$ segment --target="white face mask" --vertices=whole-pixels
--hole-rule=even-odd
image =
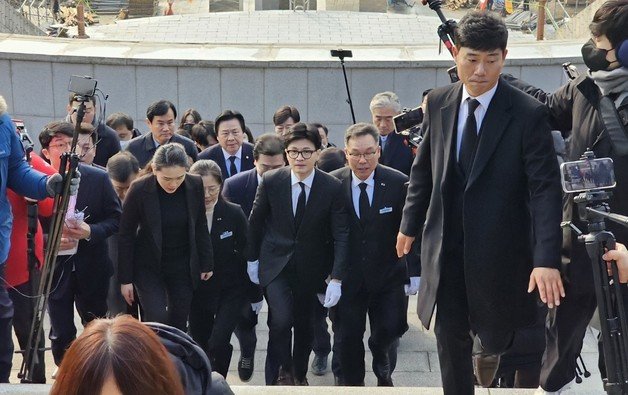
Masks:
[[[128,145],[130,141],[131,140],[126,140],[128,141],[120,141],[120,144],[121,150],[125,150]]]

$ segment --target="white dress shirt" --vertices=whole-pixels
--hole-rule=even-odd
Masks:
[[[492,89],[477,97],[470,96],[465,87],[463,87],[462,98],[459,107],[457,129],[457,160],[459,157],[462,141],[464,125],[465,125],[468,114],[468,103],[467,98],[476,99],[480,103],[477,107],[474,113],[476,119],[477,131],[479,135],[483,119],[497,88],[498,82]]]
[[[229,154],[224,148],[221,148],[225,159],[225,163],[227,170],[228,174],[230,171],[231,162],[229,158],[232,156],[236,157],[235,161],[235,165],[237,170],[237,173],[240,173],[241,169],[242,146],[241,145],[237,152],[233,155]],[[233,176],[235,174],[229,174],[229,176]]]
[[[309,176],[304,179],[305,180],[300,181],[293,171],[291,171],[292,200],[292,207],[293,215],[296,215],[296,210],[299,196],[301,192],[301,188],[298,182],[303,182],[305,184],[306,204],[309,197],[315,173],[314,169]]]
[[[372,205],[374,190],[374,170],[365,181],[361,181],[352,171],[352,179],[351,186],[353,206],[356,214],[359,219],[360,217],[359,199],[361,191],[359,185],[363,182],[367,184],[366,190],[368,197],[370,207]]]

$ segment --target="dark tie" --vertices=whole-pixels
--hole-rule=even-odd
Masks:
[[[295,213],[295,228],[298,230],[302,221],[305,209],[306,204],[306,200],[305,185],[303,182],[299,182],[299,186],[301,187],[301,191],[298,197],[297,205]]]
[[[367,217],[370,206],[367,191],[366,192],[367,184],[363,182],[359,184],[360,191],[359,202],[359,208],[360,222],[364,225]]]
[[[479,138],[478,139],[478,134],[476,120],[474,112],[480,103],[475,99],[467,98],[468,110],[468,114],[463,129],[461,146],[459,156],[459,163],[466,180],[470,174]]]
[[[237,169],[235,164],[236,156],[230,156],[229,159],[231,163],[229,172],[230,172],[229,176],[234,176],[236,173],[237,175]]]

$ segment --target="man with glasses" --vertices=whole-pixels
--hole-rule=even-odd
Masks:
[[[294,125],[284,139],[289,166],[266,172],[262,177],[249,219],[248,252],[248,270],[251,281],[263,285],[269,309],[269,339],[265,371],[267,385],[277,384],[280,365],[285,372],[293,371],[295,385],[309,385],[306,377],[313,336],[313,309],[317,293],[325,293],[324,307],[334,307],[341,296],[341,283],[347,267],[349,230],[347,212],[342,193],[342,186],[339,180],[315,168],[321,144],[319,131],[311,125],[300,123]],[[291,351],[291,334],[294,326],[294,346]],[[293,381],[288,378],[285,383],[289,384]]]
[[[127,147],[127,151],[134,155],[142,168],[149,163],[158,147],[168,143],[179,143],[183,146],[187,154],[193,161],[197,160],[198,153],[195,143],[191,140],[175,133],[177,112],[174,104],[166,100],[160,100],[149,105],[147,112],[147,117],[146,122],[151,132],[144,134],[131,140]]]
[[[240,205],[247,218],[251,211],[257,188],[265,171],[277,169],[285,166],[283,142],[280,137],[272,133],[267,133],[260,136],[255,143],[253,150],[254,164],[255,168],[242,172],[224,181],[222,195],[229,201]],[[255,329],[258,321],[257,314],[261,308],[263,301],[259,285],[251,283],[249,295],[251,304],[258,311],[253,311],[253,308],[247,305],[242,318],[235,331],[241,347],[241,355],[238,365],[238,371],[240,379],[245,382],[251,379],[254,368],[254,356],[257,339]]]
[[[254,165],[253,149],[253,145],[244,141],[244,136],[245,124],[244,117],[239,112],[230,110],[224,110],[215,120],[215,129],[218,141],[218,144],[206,149],[199,154],[199,159],[210,159],[216,162],[220,166],[224,180],[225,180],[243,171],[253,169]]]
[[[365,364],[363,339],[368,311],[371,333],[368,344],[373,356],[373,371],[377,378],[378,386],[393,386],[391,375],[394,368],[389,357],[390,352],[397,352],[393,344],[408,330],[405,296],[418,292],[420,269],[417,257],[411,254],[398,259],[396,252],[396,233],[400,225],[403,207],[405,202],[407,176],[397,170],[378,164],[380,153],[378,130],[373,124],[359,123],[350,127],[345,134],[345,151],[348,161],[348,166],[330,173],[343,182],[344,199],[349,211],[350,236],[349,243],[349,268],[343,283],[343,295],[337,307],[335,325],[339,327],[341,372],[340,385],[364,385]],[[409,285],[405,285],[410,277]]]

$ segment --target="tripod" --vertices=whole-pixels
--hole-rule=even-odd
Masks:
[[[456,57],[457,51],[455,45],[455,32],[458,24],[453,20],[447,20],[441,9],[442,4],[442,0],[423,0],[423,4],[428,4],[430,8],[435,11],[442,23],[437,29],[437,33],[441,44],[443,44],[450,53],[452,57]],[[447,70],[452,83],[459,81],[455,65]],[[441,47],[439,43],[439,54],[441,50]]]
[[[346,71],[345,66],[344,57],[352,57],[352,51],[339,49],[337,50],[331,50],[331,57],[338,57],[340,61],[342,67],[347,95],[348,97],[347,102],[350,107],[353,124],[355,124],[356,120],[354,112],[353,105],[350,93]]]
[[[76,150],[77,140],[80,128],[85,112],[85,102],[89,98],[80,96],[75,99],[80,102],[77,112],[76,122],[70,151],[62,154],[59,172],[63,179],[62,193],[55,196],[52,220],[45,252],[44,264],[41,271],[37,296],[35,303],[33,318],[28,342],[24,351],[24,358],[18,375],[23,383],[33,383],[34,366],[38,361],[39,342],[41,338],[43,329],[43,321],[52,285],[63,228],[65,218],[70,198],[70,190],[71,180],[75,175],[79,160]]]
[[[615,249],[615,239],[613,234],[605,229],[605,218],[628,227],[628,217],[611,213],[607,202],[611,193],[599,190],[583,192],[574,198],[574,202],[578,204],[581,219],[587,222],[588,234],[584,234],[572,224],[569,225],[578,233],[578,240],[584,243],[593,267],[593,278],[595,286],[601,328],[601,332],[606,368],[608,377],[604,381],[604,386],[607,393],[613,395],[628,395],[628,325],[626,307],[624,303],[616,261],[611,262],[609,275],[606,262],[601,258],[606,250]]]

